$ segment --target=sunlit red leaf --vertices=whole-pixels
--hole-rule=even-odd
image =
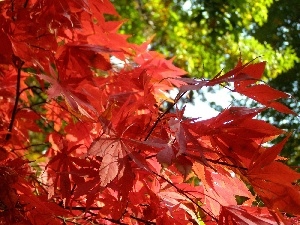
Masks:
[[[222,210],[220,215],[219,222],[218,224],[223,225],[232,224],[230,225],[246,224],[251,224],[272,225],[281,225],[286,224],[284,220],[283,222],[274,212],[270,211],[266,208],[251,207],[243,206],[224,206],[226,207],[222,207]]]
[[[271,164],[261,167],[253,167],[248,173],[248,178],[250,182],[254,189],[268,207],[275,209],[284,210],[291,213],[299,214],[300,210],[300,203],[299,188],[293,183],[300,178],[300,174],[294,171],[287,166],[282,163],[278,162],[272,162]]]
[[[88,103],[78,97],[69,90],[61,85],[57,80],[52,77],[41,74],[39,74],[39,77],[48,82],[52,85],[50,87],[47,91],[49,98],[55,98],[59,96],[60,96],[64,97],[67,105],[71,111],[76,113],[76,112],[80,115],[82,115],[88,118],[92,118],[90,114],[87,110],[89,110],[93,112],[95,111],[93,107]]]
[[[101,157],[102,158],[101,165],[99,169],[100,179],[101,177],[101,183],[100,181],[101,186],[105,186],[113,180],[117,175],[119,171],[120,162],[127,153],[126,152],[126,147],[125,145],[120,138],[114,137],[107,135],[102,135],[102,136],[94,141],[88,151],[89,154]]]
[[[204,166],[199,163],[195,162],[193,166],[193,170],[202,182],[204,186],[204,192],[206,197],[204,202],[207,204],[214,215],[218,215],[220,212],[222,206],[234,205],[236,204],[236,200],[235,196],[237,195],[246,197],[253,200],[253,196],[252,195],[244,183],[237,177],[233,171],[229,171],[225,170],[219,166],[216,169],[216,171],[214,171],[210,168]]]

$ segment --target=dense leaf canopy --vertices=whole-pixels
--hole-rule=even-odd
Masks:
[[[279,101],[290,97],[286,93],[276,90],[261,81],[267,62],[244,62],[240,57],[233,68],[227,72],[219,73],[211,79],[199,79],[187,78],[184,70],[173,65],[173,61],[154,51],[149,50],[150,43],[134,44],[127,41],[127,36],[117,32],[122,24],[119,15],[109,0],[34,0],[18,1],[2,0],[0,4],[0,40],[3,45],[0,52],[0,223],[20,225],[69,224],[156,224],[160,225],[223,224],[294,224],[300,221],[300,198],[298,181],[300,174],[282,162],[284,158],[278,155],[289,137],[289,133],[257,118],[259,114],[271,108],[281,113],[295,115],[295,113]],[[184,118],[184,109],[177,109],[177,103],[186,92],[221,84],[260,103],[260,107],[229,107],[216,116],[206,120]],[[166,93],[174,87],[178,87],[179,93],[173,100]],[[276,144],[271,144],[281,134],[285,138]],[[167,108],[162,106],[168,101],[172,105]]]

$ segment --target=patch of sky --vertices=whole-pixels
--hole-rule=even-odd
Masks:
[[[185,106],[184,116],[190,118],[196,118],[200,120],[205,120],[217,116],[221,110],[229,107],[234,105],[234,99],[238,99],[242,97],[238,93],[233,93],[230,89],[216,87],[212,88],[203,87],[201,90],[201,94],[195,91],[194,94],[194,99],[193,103],[181,103],[183,102],[178,103],[177,108],[181,109]],[[170,92],[170,98],[175,98],[179,90],[175,89]]]

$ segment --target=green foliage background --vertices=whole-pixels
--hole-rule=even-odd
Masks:
[[[268,61],[268,67],[266,71],[266,76],[270,78],[275,78],[279,74],[292,68],[299,59],[291,46],[285,46],[275,49],[268,43],[264,41],[259,41],[252,33],[253,27],[260,27],[265,24],[268,18],[268,9],[272,5],[273,0],[200,0],[170,0],[166,1],[162,0],[154,0],[150,1],[142,0],[136,0],[132,1],[128,0],[120,1],[114,0],[113,2],[121,16],[128,19],[122,28],[122,33],[132,34],[131,41],[140,43],[155,34],[152,44],[152,48],[161,52],[169,57],[176,56],[175,63],[186,70],[190,76],[197,77],[212,77],[220,71],[220,68],[228,69],[233,68],[241,52],[244,61],[250,60],[262,55],[262,60]]]
[[[300,56],[300,2],[297,0],[290,0],[286,1],[280,0],[273,3],[269,9],[268,14],[268,20],[261,26],[255,26],[251,33],[258,41],[268,43],[274,49],[283,49],[287,47],[292,48],[299,60]],[[300,96],[300,61],[296,60],[293,67],[289,70],[285,70],[269,81],[270,85],[280,90],[290,93],[293,97],[284,102],[291,107],[298,115],[298,117],[287,116],[273,111],[267,111],[263,116],[271,122],[284,129],[285,129],[294,133],[287,143],[282,154],[287,157],[290,157],[289,164],[291,165],[300,166],[300,102],[299,104]],[[291,59],[286,57],[286,61]]]

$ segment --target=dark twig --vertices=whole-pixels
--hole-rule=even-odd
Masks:
[[[15,3],[14,5],[15,1],[14,3],[15,0],[11,0],[11,7],[12,17],[13,22],[14,21],[16,20],[14,16]]]
[[[218,222],[218,219],[216,217],[206,210],[201,206],[194,200],[190,197],[189,197],[187,193],[186,193],[175,185],[173,183],[163,176],[159,174],[154,171],[151,171],[152,173],[158,177],[159,177],[165,181],[177,190],[177,192],[183,195],[188,199],[194,204],[198,207],[205,213],[211,217],[212,219]]]
[[[103,208],[101,207],[89,207],[75,206],[66,206],[62,208],[72,210],[82,211],[86,211],[87,209],[90,210],[100,210]]]
[[[141,222],[147,225],[154,225],[157,223],[145,220],[142,219],[131,215],[130,218],[134,219],[139,222]]]
[[[98,215],[91,212],[89,211],[92,210],[100,210],[103,208],[101,207],[85,207],[77,206],[73,207],[69,206],[66,206],[62,208],[72,210],[77,210],[81,211],[86,212],[87,208],[92,216],[94,214],[95,216]],[[141,222],[147,225],[154,225],[157,223],[149,221],[148,221],[141,218],[136,217],[132,215],[130,215],[130,219],[131,218],[139,222]],[[105,217],[101,219],[103,219],[107,220],[115,224],[124,225],[126,224],[122,222],[121,223],[121,219],[115,220],[117,219],[105,218]]]
[[[25,62],[21,60],[18,56],[13,55],[12,58],[12,60],[17,70],[17,77],[16,92],[16,96],[14,105],[10,122],[8,129],[8,132],[5,139],[8,140],[11,138],[11,134],[13,127],[17,111],[19,99],[20,97],[20,90],[21,76],[21,72],[22,66],[23,66]]]
[[[179,96],[175,98],[174,103],[169,106],[166,111],[165,111],[158,117],[148,133],[144,140],[144,141],[148,140],[148,139],[154,130],[155,128],[161,120],[166,114],[170,112],[170,111],[178,102],[183,96],[186,92],[184,92],[179,95]]]
[[[25,0],[23,7],[26,8],[28,4],[29,0]]]
[[[244,167],[238,165],[230,164],[226,162],[220,161],[221,159],[216,160],[210,159],[205,158],[207,159],[205,160],[211,162],[215,164],[223,165],[234,168],[242,170],[246,170],[247,171],[248,169]]]

